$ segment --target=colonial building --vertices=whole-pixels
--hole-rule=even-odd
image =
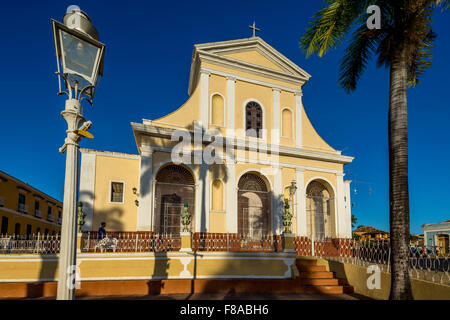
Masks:
[[[62,203],[54,198],[42,192],[22,181],[0,170],[0,206],[1,228],[0,235],[33,235],[31,234],[53,235],[59,233],[61,229],[62,213]]]
[[[194,45],[188,90],[189,99],[178,109],[159,119],[143,119],[141,123],[131,123],[138,151],[137,155],[82,149],[79,199],[83,202],[83,210],[86,214],[84,231],[96,230],[104,220],[109,231],[151,231],[162,234],[176,234],[180,232],[180,215],[186,205],[191,216],[191,232],[234,233],[256,236],[281,233],[283,208],[286,200],[293,215],[292,233],[320,240],[326,238],[351,238],[350,181],[344,181],[344,165],[354,160],[328,145],[317,133],[306,115],[302,101],[303,87],[311,76],[260,38],[252,38]],[[288,189],[295,182],[297,189]]]
[[[434,247],[438,247],[443,249],[447,254],[450,248],[450,240],[449,242],[450,235],[450,219],[439,223],[431,223],[422,225],[422,229],[424,232],[424,236],[425,246],[430,247],[428,248]]]

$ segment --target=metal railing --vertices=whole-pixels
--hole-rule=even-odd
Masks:
[[[282,243],[280,235],[261,235],[257,236],[253,235],[244,235],[236,233],[193,233],[192,248],[195,251],[229,251],[252,252],[256,251],[263,252],[278,252],[282,251]]]
[[[151,232],[108,232],[106,237],[99,237],[98,232],[84,232],[82,238],[81,251],[84,252],[158,252],[179,251],[181,246],[181,239],[179,235],[161,234],[155,234]]]
[[[48,214],[47,216],[47,220],[51,222],[55,221],[54,220],[54,218],[52,214]]]
[[[36,217],[41,218],[42,218],[42,212],[39,210],[35,209],[35,213],[34,211]]]
[[[0,254],[12,254],[29,253],[42,254],[54,254],[59,252],[60,248],[60,235],[48,235],[34,234],[29,236],[21,235],[0,235]]]
[[[4,197],[1,197],[0,195],[0,207],[4,207]]]
[[[376,264],[381,271],[390,272],[390,262],[391,252],[390,241],[386,240],[372,241],[373,240],[358,241],[350,239],[331,239],[319,242],[312,243],[307,237],[297,237],[294,241],[298,255],[321,257],[328,260],[334,260],[366,267]],[[425,246],[411,245],[409,257],[410,276],[414,278],[443,284],[450,285],[450,247],[436,246]]]
[[[28,213],[28,206],[22,203],[19,203],[18,207],[18,211],[22,213]]]

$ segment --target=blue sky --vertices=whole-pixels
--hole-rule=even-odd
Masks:
[[[61,200],[64,179],[65,155],[57,153],[64,140],[66,125],[60,114],[66,98],[57,96],[56,60],[54,52],[50,18],[61,21],[67,6],[75,4],[89,14],[99,32],[101,41],[107,45],[104,75],[98,88],[93,107],[85,105],[85,117],[94,123],[91,131],[96,139],[82,141],[82,147],[130,153],[137,153],[130,122],[140,122],[142,118],[155,119],[174,110],[188,98],[187,91],[189,73],[193,44],[244,38],[252,35],[248,25],[254,21],[261,30],[258,35],[313,76],[304,88],[303,102],[308,115],[319,134],[332,146],[355,158],[354,162],[346,167],[346,178],[355,181],[352,185],[353,212],[358,219],[358,224],[389,230],[387,119],[388,105],[388,72],[384,69],[377,69],[373,61],[362,78],[357,90],[349,95],[337,86],[338,70],[344,47],[330,52],[322,58],[314,57],[307,59],[298,47],[298,42],[312,16],[321,5],[322,1],[229,1],[217,3],[213,1],[166,1],[162,2],[134,1],[29,1],[4,2],[0,14],[0,35],[3,43],[0,52],[0,120],[0,169]],[[439,222],[450,218],[450,211],[447,204],[450,175],[448,163],[450,147],[448,87],[450,40],[450,20],[448,14],[435,13],[434,27],[437,34],[432,68],[428,70],[420,85],[408,90],[410,212],[411,216],[411,233],[421,233],[422,223]]]

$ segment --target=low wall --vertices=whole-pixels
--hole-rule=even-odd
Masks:
[[[295,253],[239,252],[204,252],[200,253],[184,252],[172,252],[170,253],[86,253],[77,255],[78,273],[82,286],[89,286],[91,282],[108,281],[132,281],[174,279],[180,280],[187,279],[289,279],[293,278],[292,272],[296,257]],[[5,294],[6,290],[13,290],[8,285],[16,284],[15,288],[21,292],[18,296],[23,295],[23,291],[53,292],[55,283],[58,277],[58,255],[44,255],[18,254],[16,255],[0,255],[0,297],[10,296]],[[24,283],[23,289],[17,284]],[[49,282],[45,284],[38,283]]]
[[[367,267],[337,261],[333,261],[317,258],[312,258],[317,260],[319,265],[325,266],[327,270],[335,273],[337,278],[344,279],[348,282],[348,284],[354,287],[355,293],[379,300],[385,300],[389,299],[391,283],[391,273],[380,271],[380,289],[369,289],[367,285],[367,279],[371,274],[367,273]],[[411,278],[411,283],[414,300],[450,300],[450,286],[417,279]]]

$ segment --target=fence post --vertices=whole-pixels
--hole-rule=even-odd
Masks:
[[[83,243],[82,238],[82,234],[83,233],[79,232],[77,234],[77,253],[81,253],[82,245]]]
[[[137,252],[138,244],[138,235],[136,232],[136,241],[135,248],[135,252]]]
[[[192,250],[192,233],[190,232],[182,232],[180,233],[181,239],[181,246],[180,251],[183,252],[191,252]]]

